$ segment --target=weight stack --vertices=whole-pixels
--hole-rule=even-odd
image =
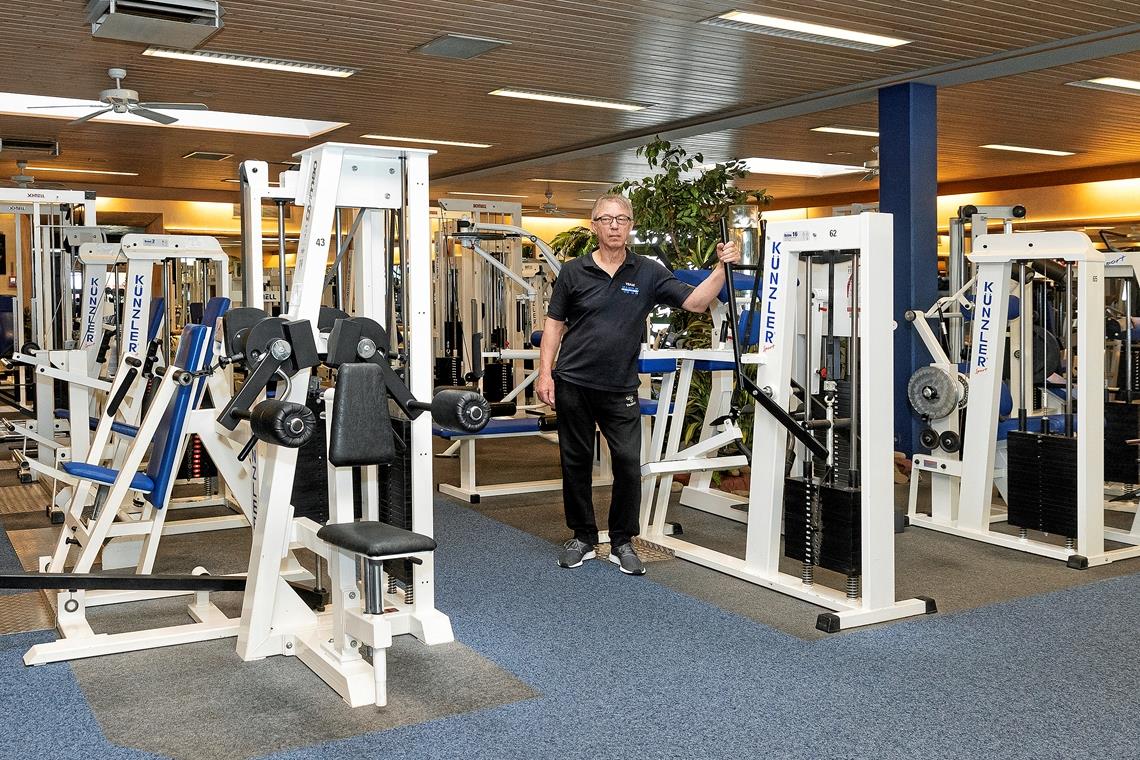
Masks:
[[[1138,447],[1125,442],[1140,438],[1140,404],[1121,401],[1107,401],[1104,408],[1105,445],[1104,452],[1104,480],[1134,485],[1140,481],[1140,468],[1137,461]]]
[[[1008,525],[1074,538],[1077,531],[1077,438],[1011,430],[1007,439],[1008,481]]]
[[[509,394],[512,389],[512,378],[511,367],[510,363],[494,362],[488,362],[485,366],[482,381],[483,396],[492,404],[500,401]]]
[[[850,576],[861,575],[861,491],[857,488],[828,485],[818,486],[813,521],[814,565]],[[806,521],[807,485],[802,478],[794,477],[785,479],[784,500],[784,555],[791,559],[804,562],[807,536]]]
[[[442,357],[437,357],[435,361],[435,387],[445,386],[450,387],[464,385],[462,374],[462,359],[458,356],[446,356]]]

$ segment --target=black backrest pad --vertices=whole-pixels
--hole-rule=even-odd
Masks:
[[[387,393],[380,366],[369,363],[347,363],[340,366],[337,374],[333,407],[329,428],[329,462],[335,466],[363,466],[392,463],[396,454],[388,408]]]

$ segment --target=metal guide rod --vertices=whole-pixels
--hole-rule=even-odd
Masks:
[[[287,310],[286,293],[286,265],[285,261],[286,253],[285,226],[285,199],[280,198],[275,199],[277,207],[278,243],[279,260],[278,264],[279,284],[279,299],[280,313],[285,314]]]
[[[1072,337],[1073,325],[1073,312],[1075,305],[1075,300],[1073,292],[1073,273],[1074,262],[1069,261],[1065,262],[1065,285],[1066,289],[1065,308],[1066,354],[1066,394],[1064,406],[1064,419],[1065,433],[1067,437],[1073,435],[1072,404],[1072,379],[1075,368]]]
[[[859,431],[860,419],[860,359],[861,341],[859,331],[859,317],[861,305],[859,300],[860,286],[861,251],[853,255],[852,261],[851,314],[851,339],[849,349],[850,401],[849,458],[849,485],[856,486],[860,464]]]
[[[813,259],[809,256],[805,256],[804,295],[804,349],[802,361],[804,393],[803,406],[804,425],[810,428],[813,420],[812,409],[812,339],[813,285],[812,281],[813,269]],[[812,473],[812,466],[810,457],[804,457],[804,478],[810,478]]]
[[[1126,315],[1125,326],[1125,352],[1126,360],[1125,373],[1126,385],[1125,398],[1128,403],[1132,403],[1133,398],[1132,333],[1132,319],[1131,278],[1127,278],[1124,283],[1124,295]]]
[[[342,262],[340,255],[342,248],[343,239],[342,226],[342,208],[336,207],[334,214],[335,223],[334,232],[334,236],[336,248],[338,255],[334,261],[333,270],[329,275],[332,279],[333,289],[333,306],[338,309],[342,308],[340,294],[340,269]]]
[[[406,331],[411,320],[407,312],[408,296],[408,230],[408,205],[403,203],[394,218],[398,217],[399,231],[399,245],[400,295],[398,301],[400,318],[404,321]],[[401,190],[405,195],[409,192],[408,181],[408,171],[407,156],[400,155]],[[399,320],[393,323],[393,346],[399,344],[398,331]],[[404,335],[404,346],[410,345],[409,337]],[[428,335],[424,340],[431,340]]]
[[[1025,346],[1028,345],[1025,335],[1026,316],[1027,312],[1025,300],[1025,261],[1021,261],[1018,265],[1018,278],[1021,288],[1021,307],[1018,315],[1017,324],[1018,375],[1017,384],[1021,407],[1017,410],[1017,429],[1024,433],[1028,424],[1028,416],[1025,406],[1025,378],[1026,370],[1032,371],[1032,367],[1027,368],[1025,360]]]

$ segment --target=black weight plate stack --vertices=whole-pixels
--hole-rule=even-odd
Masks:
[[[784,498],[784,553],[788,558],[803,562],[806,556],[807,536],[806,514],[808,497],[810,488],[815,500],[815,508],[813,512],[813,526],[814,564],[818,564],[820,535],[818,527],[820,523],[820,506],[818,500],[818,488],[799,477],[789,477],[785,479]]]
[[[1140,438],[1140,404],[1121,401],[1107,401],[1104,410],[1105,443],[1104,448],[1104,480],[1128,484],[1140,483],[1140,473],[1137,462],[1138,446],[1126,444],[1126,441]]]
[[[462,368],[462,361],[460,357],[456,356],[445,356],[435,358],[435,387],[445,386],[450,387],[463,385]]]
[[[1077,535],[1077,438],[1052,435],[1042,435],[1038,445],[1041,495],[1041,531],[1073,538]]]
[[[1039,442],[1041,435],[1029,432],[1010,431],[1007,438],[1008,510],[1008,525],[1041,531],[1041,488]]]
[[[861,489],[852,487],[823,485],[820,489],[820,499],[822,507],[822,539],[818,564],[824,568],[848,575],[856,576],[861,574]],[[888,504],[886,508],[894,508]]]
[[[485,365],[482,383],[483,395],[489,402],[494,403],[502,400],[512,389],[512,369],[510,363],[494,362],[489,362]]]

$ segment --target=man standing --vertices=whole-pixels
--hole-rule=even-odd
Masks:
[[[549,302],[541,346],[536,392],[541,401],[557,409],[565,516],[574,537],[564,544],[558,560],[561,567],[573,568],[594,557],[598,534],[592,500],[592,470],[595,426],[600,429],[610,447],[613,469],[612,495],[609,516],[610,558],[625,574],[644,575],[644,568],[630,541],[639,531],[641,432],[637,361],[645,333],[645,320],[652,309],[661,304],[699,313],[707,310],[724,286],[724,263],[736,263],[740,257],[734,244],[717,244],[718,266],[696,289],[680,281],[664,266],[625,248],[634,223],[630,201],[620,194],[607,194],[596,200],[591,215],[599,249],[563,265]]]

